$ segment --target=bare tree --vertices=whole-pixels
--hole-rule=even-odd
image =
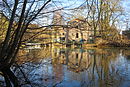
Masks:
[[[44,1],[36,0],[12,0],[6,1],[8,0],[2,0],[2,2],[1,2],[3,6],[1,6],[4,11],[2,12],[6,14],[6,15],[10,15],[12,16],[8,16],[9,22],[6,34],[6,36],[2,44],[1,43],[0,54],[0,69],[3,74],[4,77],[6,82],[7,87],[12,87],[11,83],[13,83],[13,86],[18,87],[18,83],[17,79],[13,73],[10,69],[10,67],[14,62],[20,46],[21,44],[22,37],[23,37],[30,23],[34,21],[38,16],[43,9],[48,5],[51,0],[42,0]],[[7,13],[3,12],[5,11],[9,13]]]

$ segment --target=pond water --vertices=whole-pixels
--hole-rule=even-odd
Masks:
[[[18,60],[17,62],[20,68],[21,69],[12,67],[12,69],[19,80],[22,87],[130,87],[130,49],[121,49],[117,48],[101,49],[96,48],[82,49],[76,48],[78,49],[66,48],[43,48],[41,49],[24,49],[19,51]]]

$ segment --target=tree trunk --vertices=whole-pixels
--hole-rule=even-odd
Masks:
[[[11,68],[8,67],[4,68],[0,71],[2,72],[5,79],[6,85],[7,87],[21,87],[18,85],[18,81],[17,78],[14,74],[10,69]],[[12,83],[12,84],[11,85],[11,83]],[[12,86],[12,85],[13,85],[14,86]]]

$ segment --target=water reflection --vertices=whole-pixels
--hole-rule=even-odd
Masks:
[[[130,58],[129,53],[130,55],[130,50],[124,49],[74,49],[68,48],[64,49],[56,48],[42,48],[44,49],[39,49],[27,50],[29,49],[20,50],[18,58],[18,63],[21,69],[24,74],[22,74],[18,68],[14,69],[17,76],[21,82],[21,86],[24,87],[45,87],[43,86],[52,87],[126,87],[130,86],[129,81],[130,83],[130,65],[129,67],[130,62]]]

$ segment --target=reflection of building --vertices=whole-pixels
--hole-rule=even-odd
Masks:
[[[62,79],[63,75],[63,66],[60,62],[59,60],[60,56],[59,58],[60,55],[58,51],[60,51],[56,49],[52,49],[51,53],[52,51],[52,59],[53,57],[52,61],[53,71],[54,75],[56,78],[56,80],[54,80],[59,82],[60,81],[62,81],[63,77]],[[58,82],[56,82],[56,83],[57,83]]]
[[[25,64],[25,66],[21,66],[23,70],[27,72],[26,75],[31,80],[29,81],[35,82],[36,86],[38,84],[42,87],[44,87],[40,85],[44,84],[51,87],[56,83],[62,83],[57,85],[59,87],[64,87],[64,83],[65,84],[67,84],[71,87],[81,87],[81,85],[84,84],[82,87],[109,87],[110,85],[113,87],[119,87],[122,81],[123,82],[124,82],[125,77],[127,82],[127,80],[128,74],[122,76],[121,73],[124,73],[129,70],[127,69],[130,67],[125,66],[122,64],[125,64],[126,60],[122,55],[125,55],[130,54],[129,50],[122,50],[116,49],[118,50],[112,49],[70,49],[59,49],[57,48],[49,50],[46,48],[47,49],[37,50],[23,50],[25,51],[20,50],[18,54],[25,55],[25,53],[27,58],[20,58],[24,56],[19,57],[22,62],[23,60],[23,64]],[[80,85],[78,86],[73,86],[71,85],[75,84],[77,83]],[[125,61],[121,62],[122,59],[125,60]],[[123,67],[122,69],[122,66],[119,65],[122,65],[124,66]],[[29,58],[32,58],[30,61]],[[120,51],[122,53],[120,55]],[[31,64],[29,65],[26,64]],[[124,72],[122,71],[125,70]],[[66,86],[65,87],[69,87],[67,86]],[[42,58],[42,62],[41,60]],[[50,63],[49,61],[50,59]]]
[[[76,50],[78,51],[74,51],[70,54],[72,55],[69,55],[68,59],[69,58],[68,68],[73,71],[76,72],[80,72],[86,70],[89,66],[91,62],[90,59],[90,54],[89,56],[88,52],[83,52],[83,50]]]
[[[68,69],[72,71],[77,72],[83,71],[89,67],[91,60],[90,62],[90,58],[93,57],[89,55],[88,52],[83,51],[85,52],[82,51],[84,50],[78,50],[78,49],[74,51],[64,50],[57,49],[59,50],[55,49],[52,51],[52,56],[54,64],[60,64],[58,63],[67,65]]]

